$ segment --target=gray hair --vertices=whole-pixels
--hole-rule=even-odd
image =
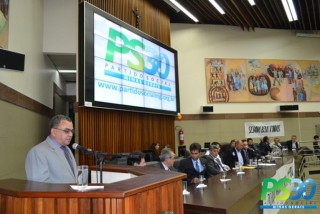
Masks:
[[[217,149],[218,151],[218,147],[215,145],[210,145],[209,148],[210,151],[214,149]]]
[[[51,120],[49,124],[49,133],[52,128],[56,128],[59,124],[61,120],[66,120],[70,122],[72,122],[71,118],[67,116],[63,115],[58,115],[54,116]]]
[[[169,158],[174,158],[171,156],[171,152],[174,152],[169,148],[165,148],[161,150],[160,159],[161,163],[162,162]]]

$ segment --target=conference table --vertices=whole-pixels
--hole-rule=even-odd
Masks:
[[[262,187],[262,182],[264,178],[269,178],[273,177],[278,169],[285,164],[292,163],[293,159],[291,155],[277,158],[274,166],[261,166],[261,169],[243,169],[244,174],[237,174],[237,171],[232,169],[227,172],[227,179],[232,179],[227,182],[221,182],[220,179],[222,179],[221,174],[207,179],[203,183],[208,187],[201,188],[197,188],[198,184],[193,184],[188,186],[187,191],[191,193],[188,195],[184,195],[184,214],[190,214],[219,213],[223,214],[244,213],[251,213],[255,214],[264,212],[259,208],[262,203],[260,199]]]
[[[161,170],[151,167],[137,167],[122,165],[113,165],[109,164],[103,166],[103,171],[118,173],[129,173],[134,175],[135,177],[128,179],[107,184],[89,184],[90,187],[96,186],[103,187],[95,189],[81,191],[73,189],[70,185],[76,184],[55,184],[15,179],[10,179],[0,180],[0,214],[32,214],[39,213],[48,214],[52,213],[67,214],[78,214],[82,213],[86,214],[97,213],[120,214],[136,214],[140,213],[153,214],[159,214],[169,210],[177,214],[183,214],[182,179],[186,178],[186,174],[170,171]],[[95,170],[96,166],[92,166],[89,170]]]

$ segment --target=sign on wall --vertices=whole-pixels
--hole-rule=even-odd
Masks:
[[[295,102],[320,101],[320,81],[319,77],[320,71],[320,61],[294,60],[268,60],[246,59],[228,59],[206,58],[205,63],[207,98],[208,103],[223,102],[263,102],[286,101]]]
[[[283,121],[274,121],[272,122],[245,122],[245,134],[246,138],[261,138],[265,136],[271,137],[273,136],[280,137],[278,136],[283,136],[285,135],[284,130],[284,126]]]

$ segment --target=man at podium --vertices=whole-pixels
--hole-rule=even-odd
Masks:
[[[49,128],[50,134],[46,139],[46,140],[35,146],[30,150],[27,156],[25,164],[26,175],[28,180],[35,181],[50,183],[77,183],[77,168],[75,160],[73,155],[70,150],[68,146],[73,136],[74,132],[72,120],[68,117],[63,115],[55,115],[51,120],[49,124]]]

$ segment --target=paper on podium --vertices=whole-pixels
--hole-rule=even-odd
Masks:
[[[242,172],[237,172],[237,175],[241,174],[245,174],[245,172],[241,171]]]
[[[75,190],[82,190],[80,191],[87,190],[100,189],[104,189],[104,186],[87,186],[83,188],[84,187],[79,187],[76,185],[70,185],[71,188]]]
[[[195,188],[204,188],[208,186],[204,184],[200,184]]]
[[[226,182],[232,180],[230,179],[220,179],[221,182]]]

